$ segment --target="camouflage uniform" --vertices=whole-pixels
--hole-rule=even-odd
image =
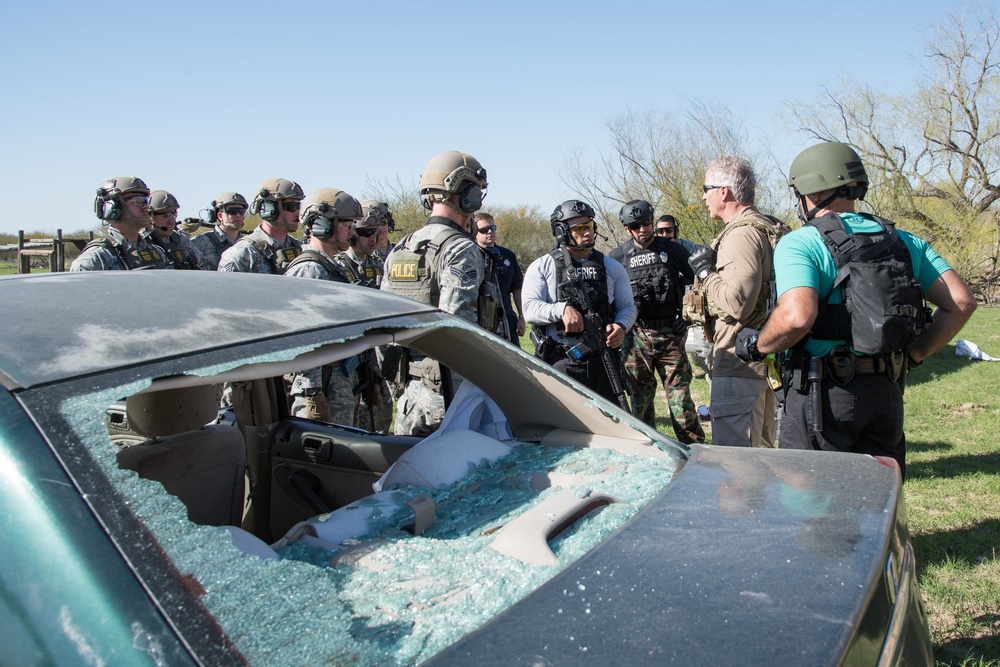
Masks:
[[[479,301],[481,286],[486,279],[483,252],[470,236],[455,223],[443,217],[430,216],[424,226],[400,240],[389,255],[385,264],[385,274],[381,289],[429,303],[473,323],[479,323]],[[445,409],[441,388],[441,375],[433,360],[415,356],[409,363],[409,379],[396,407],[395,433],[402,435],[427,435],[435,430],[443,417]],[[397,265],[397,274],[401,272],[397,262],[402,254],[431,241],[449,227],[459,230],[459,234],[450,238],[436,254],[428,275],[418,282],[399,275],[394,280],[393,267]],[[453,374],[453,389],[457,390],[460,379]],[[422,289],[424,293],[416,297],[414,288]]]
[[[357,426],[369,431],[387,433],[392,423],[393,405],[393,397],[387,382],[383,377],[374,350],[361,361],[366,366],[359,369],[360,388],[359,393],[360,401],[357,412]],[[362,259],[352,248],[338,254],[336,259],[343,263],[349,264],[363,286],[378,289],[381,283],[383,274],[383,265],[377,255],[372,254]]]
[[[221,254],[218,270],[224,272],[239,272],[273,274],[282,274],[290,261],[301,252],[302,242],[289,235],[282,244],[264,232],[262,228],[259,227]],[[270,259],[257,247],[257,243],[265,244],[268,249],[274,253],[274,258]]]
[[[356,367],[345,375],[343,363],[351,364],[351,359],[333,366],[319,367],[293,375],[290,394],[293,400],[291,411],[294,416],[313,418],[325,418],[334,423],[350,426],[358,426],[358,408],[360,397],[357,392],[360,384]],[[352,282],[339,262],[320,249],[308,245],[304,258],[293,263],[285,272],[284,276],[325,280],[344,283]],[[330,409],[331,415],[312,415],[307,397],[323,391]],[[305,261],[315,252],[322,261]]]
[[[166,239],[162,239],[152,230],[143,235],[147,241],[163,249],[170,267],[179,270],[199,270],[200,258],[193,246],[191,240],[187,235],[176,231]]]
[[[168,268],[167,258],[163,250],[140,236],[138,242],[133,245],[116,228],[108,227],[105,239],[92,241],[72,263],[70,271],[129,270],[133,268]]]
[[[231,240],[217,226],[212,230],[191,238],[191,242],[199,257],[199,269],[209,271],[217,271],[222,254],[237,243],[243,237],[239,237],[235,240]]]
[[[633,342],[625,361],[625,366],[632,388],[632,413],[648,424],[653,425],[655,418],[654,403],[657,387],[656,374],[661,378],[667,397],[667,405],[672,427],[678,440],[685,443],[704,442],[705,434],[694,406],[689,387],[692,377],[692,369],[685,353],[683,336],[674,335],[669,327],[660,330],[640,328],[637,324],[632,332]]]

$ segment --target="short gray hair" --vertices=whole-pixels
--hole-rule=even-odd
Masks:
[[[729,188],[735,200],[741,204],[752,205],[755,199],[756,178],[752,166],[748,160],[742,157],[733,155],[723,155],[713,160],[706,169],[706,179],[709,185],[725,186]]]

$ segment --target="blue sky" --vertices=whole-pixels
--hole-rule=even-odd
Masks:
[[[709,2],[442,3],[410,2],[164,2],[155,4],[18,2],[5,9],[0,65],[4,84],[0,100],[1,180],[8,194],[0,229],[82,230],[99,224],[91,209],[96,186],[111,176],[134,175],[180,199],[182,216],[194,215],[221,191],[237,190],[250,198],[260,182],[273,176],[298,180],[306,191],[335,186],[363,198],[378,180],[414,182],[431,155],[451,148],[474,154],[490,172],[487,204],[536,204],[547,211],[572,193],[562,180],[568,155],[576,151],[593,152],[607,145],[606,121],[631,109],[675,110],[681,96],[726,105],[791,158],[810,141],[790,134],[775,117],[786,101],[807,99],[845,75],[894,91],[910,87],[919,77],[919,57],[934,22],[945,18],[941,5],[924,0],[846,4],[791,2],[754,3],[716,0]]]

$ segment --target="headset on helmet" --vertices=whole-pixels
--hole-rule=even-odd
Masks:
[[[121,218],[122,211],[121,204],[121,199],[123,195],[134,192],[140,192],[149,197],[150,190],[142,180],[136,177],[122,176],[124,177],[115,177],[106,181],[98,188],[94,204],[94,211],[97,217],[107,223],[113,222]]]
[[[336,222],[342,220],[356,221],[361,219],[363,215],[361,204],[354,197],[343,191],[335,188],[323,188],[312,193],[303,200],[303,205],[300,211],[300,221],[310,234],[320,240],[324,240],[333,236]]]
[[[448,201],[453,194],[458,194],[458,208],[464,213],[470,214],[480,209],[488,186],[486,170],[473,156],[457,151],[447,151],[432,157],[420,178],[419,191],[424,207],[430,209],[434,203]]]
[[[303,200],[304,192],[300,185],[296,182],[280,178],[267,179],[259,186],[258,191],[250,207],[250,212],[259,215],[265,222],[273,222],[277,220],[280,212],[278,204],[285,200]]]
[[[211,216],[213,221],[218,220],[218,213],[223,210],[228,206],[235,205],[242,206],[245,210],[249,210],[249,205],[244,196],[236,192],[224,192],[210,203]]]
[[[830,190],[834,192],[809,211],[804,211],[801,199],[799,203],[799,217],[807,222],[818,211],[837,198],[844,198],[852,200],[863,200],[867,192],[869,179],[860,157],[854,149],[847,144],[838,142],[825,142],[806,149],[795,158],[790,166],[788,184],[794,189],[797,197]]]
[[[590,218],[592,221],[596,216],[595,210],[587,203],[580,200],[566,200],[556,207],[550,217],[550,221],[553,235],[559,243],[570,244],[570,228],[566,223],[573,218],[583,217]]]
[[[619,218],[623,226],[627,226],[631,224],[646,222],[652,222],[654,215],[654,210],[651,204],[644,200],[632,200],[623,205],[619,213]]]

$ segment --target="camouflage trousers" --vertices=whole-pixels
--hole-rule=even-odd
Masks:
[[[330,413],[325,418],[332,423],[350,426],[357,426],[359,396],[354,393],[359,381],[356,369],[350,376],[345,376],[341,367],[337,366],[331,369],[325,387],[322,380],[323,370],[321,366],[305,372],[295,374],[290,391],[292,399],[291,412],[294,417],[310,417],[309,404],[306,395],[309,389],[322,389]]]
[[[387,433],[392,423],[393,409],[393,398],[388,383],[384,380],[379,380],[374,389],[375,400],[370,404],[365,400],[365,392],[362,392],[360,404],[358,410],[357,426],[369,431],[381,433]]]
[[[684,338],[662,331],[637,327],[631,332],[632,342],[625,360],[625,368],[632,392],[632,414],[651,426],[655,426],[654,402],[657,386],[657,373],[662,382],[666,395],[669,416],[676,438],[683,443],[704,442],[705,435],[690,394],[692,370],[684,349]]]
[[[411,378],[407,384],[403,393],[396,405],[396,416],[394,430],[395,435],[405,435],[426,436],[436,431],[444,417],[445,411],[445,404],[444,399],[440,392],[432,390],[421,378]]]

